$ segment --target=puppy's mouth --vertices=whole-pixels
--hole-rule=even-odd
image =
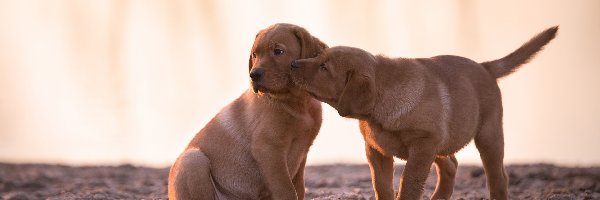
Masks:
[[[292,79],[294,83],[294,84],[314,98],[320,101],[328,103],[331,102],[336,102],[335,98],[331,98],[325,97],[318,95],[318,93],[313,91],[307,82],[307,81],[299,77],[295,76],[292,75]]]
[[[309,95],[318,100],[322,102],[328,103],[329,104],[333,102],[337,102],[338,101],[334,98],[329,98],[316,95],[317,94],[309,90],[305,90]]]
[[[259,94],[257,93],[274,94],[284,94],[289,92],[290,91],[286,88],[280,89],[274,89],[267,87],[264,85],[260,83],[254,82],[252,82],[252,86],[253,92]]]
[[[259,91],[264,93],[268,93],[269,90],[261,84],[256,82],[252,82],[251,84],[252,84],[253,91],[254,93],[258,93]]]

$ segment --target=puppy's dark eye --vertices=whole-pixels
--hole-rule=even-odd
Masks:
[[[327,70],[327,65],[326,67],[325,63],[323,63],[319,65],[321,70]]]
[[[281,49],[274,49],[274,54],[276,55],[280,55],[284,54],[284,51]]]
[[[252,53],[252,58],[256,58],[256,56],[257,58],[256,53]]]

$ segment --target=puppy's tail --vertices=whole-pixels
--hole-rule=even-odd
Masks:
[[[556,34],[558,30],[558,26],[554,26],[540,33],[531,39],[516,50],[508,55],[500,59],[481,63],[487,70],[491,74],[496,78],[499,78],[507,75],[517,70],[518,67],[526,63],[534,57],[536,53],[542,50],[545,45],[555,38]]]

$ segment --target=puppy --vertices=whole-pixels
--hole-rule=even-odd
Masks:
[[[252,89],[248,90],[237,99],[224,108],[194,137],[185,150],[177,159],[170,171],[168,185],[168,194],[170,199],[284,199],[288,200],[304,199],[304,169],[308,151],[320,128],[322,119],[320,102],[315,100],[295,86],[289,76],[289,68],[292,61],[297,59],[313,57],[327,48],[325,44],[311,35],[303,28],[289,24],[276,24],[258,32],[250,54],[249,67]]]
[[[302,59],[293,62],[291,72],[294,82],[318,100],[325,102],[336,109],[341,116],[359,119],[360,129],[366,144],[366,153],[372,173],[372,179],[377,199],[394,199],[394,191],[392,187],[393,167],[393,155],[407,161],[400,183],[398,200],[421,199],[424,191],[424,184],[429,173],[430,166],[435,163],[438,176],[437,185],[431,199],[449,199],[452,193],[457,166],[454,154],[474,139],[482,160],[487,178],[487,183],[491,199],[507,199],[508,178],[503,166],[504,146],[503,140],[501,95],[496,80],[511,73],[519,66],[526,63],[551,40],[555,37],[558,27],[553,27],[541,33],[504,58],[488,62],[480,63],[461,57],[448,55],[429,58],[388,58],[380,55],[375,56],[361,49],[349,47],[333,47],[325,50],[324,53],[314,58]]]

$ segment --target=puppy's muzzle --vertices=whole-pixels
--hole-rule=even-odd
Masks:
[[[302,63],[295,60],[293,62],[292,60],[291,66],[291,70],[296,70],[302,67],[303,65]]]
[[[265,73],[263,68],[256,67],[251,70],[249,75],[251,79],[253,91],[256,93],[258,93],[259,89],[263,89],[265,88],[261,86],[260,82],[262,79]]]
[[[264,73],[264,69],[262,68],[253,68],[250,72],[250,77],[252,81],[253,82],[257,82],[261,80],[262,78]]]

